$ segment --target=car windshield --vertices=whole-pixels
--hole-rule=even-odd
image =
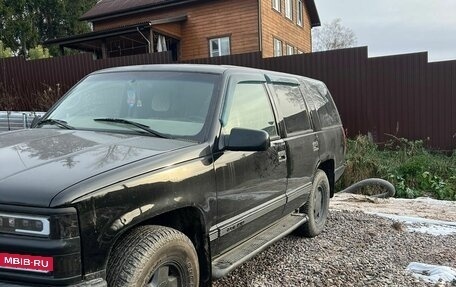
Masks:
[[[43,125],[56,128],[63,128],[62,124],[58,125],[55,123],[62,123],[73,129],[96,130],[113,132],[138,133],[154,136],[200,140],[204,131],[204,127],[208,120],[209,109],[213,101],[216,83],[219,79],[219,75],[183,72],[115,72],[111,73],[94,74],[88,77],[74,88],[68,94],[43,122]]]

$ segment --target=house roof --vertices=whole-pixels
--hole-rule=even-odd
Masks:
[[[135,32],[139,29],[142,30],[147,27],[150,27],[150,23],[149,22],[145,23],[141,23],[107,30],[91,32],[83,34],[75,35],[68,37],[47,40],[43,42],[46,45],[58,44],[63,45],[78,43],[82,41],[96,40],[119,35]]]
[[[127,0],[129,1],[121,0],[102,0],[97,2],[97,4],[79,18],[82,20],[93,21],[106,19],[123,15],[127,15],[135,13],[147,11],[171,6],[180,5],[192,2],[198,2],[203,0]]]
[[[97,4],[84,14],[80,19],[81,20],[94,21],[103,20],[115,17],[129,15],[141,12],[144,12],[156,9],[186,4],[189,3],[206,1],[208,0],[127,0],[129,1],[121,0],[100,0]],[[315,4],[315,0],[303,0],[306,6],[310,17],[312,27],[320,26],[320,20],[317,8]],[[258,0],[263,1],[265,0]]]
[[[305,0],[305,4],[307,8],[307,10],[309,14],[311,25],[312,27],[316,27],[321,26],[321,23],[317,7],[314,0]]]

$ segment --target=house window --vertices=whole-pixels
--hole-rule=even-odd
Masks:
[[[286,45],[287,55],[293,55],[294,53],[294,47],[290,45],[286,44],[288,45]]]
[[[274,9],[279,12],[281,11],[281,0],[272,0],[272,5],[273,9]]]
[[[288,19],[293,20],[293,0],[284,0],[286,1],[285,4],[285,15]]]
[[[210,57],[215,57],[219,56],[230,55],[230,49],[231,51],[230,44],[230,37],[223,37],[221,38],[217,38],[211,39],[209,40],[210,52]]]
[[[283,55],[282,50],[282,41],[279,40],[274,38],[274,57],[282,56]]]
[[[297,25],[298,25],[302,27],[303,25],[303,1],[301,0],[297,0]]]

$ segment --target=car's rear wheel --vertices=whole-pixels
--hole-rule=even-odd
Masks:
[[[309,199],[305,205],[300,208],[300,212],[307,214],[309,220],[304,224],[297,229],[297,234],[307,237],[314,237],[321,233],[324,229],[327,219],[329,212],[330,186],[328,178],[325,172],[321,170],[317,170],[314,179],[311,192]]]
[[[197,287],[199,284],[199,270],[197,253],[190,239],[182,233],[176,230],[170,228],[159,226],[142,226],[134,230],[129,234],[120,239],[115,245],[111,256],[108,262],[107,279],[109,287],[186,287]]]

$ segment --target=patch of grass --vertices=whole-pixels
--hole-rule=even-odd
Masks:
[[[347,167],[345,172],[338,184],[339,190],[343,189],[356,182],[364,179],[373,177],[382,178],[393,183],[396,188],[396,197],[407,198],[414,198],[422,196],[429,196],[437,199],[446,200],[456,200],[456,152],[449,156],[441,153],[428,151],[424,148],[423,141],[411,141],[404,139],[395,139],[388,142],[385,146],[381,147],[373,143],[365,136],[359,136],[357,139],[348,141]],[[365,189],[360,192],[367,194],[373,194],[378,192],[378,188],[374,187]]]

